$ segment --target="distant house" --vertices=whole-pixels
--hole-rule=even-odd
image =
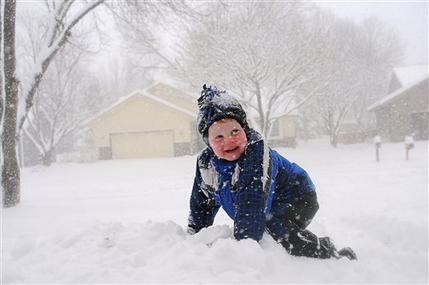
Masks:
[[[403,141],[405,136],[413,135],[416,140],[424,140],[428,139],[429,110],[428,101],[429,96],[428,81],[429,79],[427,66],[411,66],[413,67],[398,68],[394,69],[389,89],[389,94],[378,101],[369,106],[368,110],[374,112],[376,117],[377,130],[381,136],[391,141]]]
[[[275,146],[279,146],[296,147],[296,127],[298,118],[297,117],[297,112],[291,112],[293,113],[288,113],[280,116],[273,122],[269,138],[270,143]]]
[[[92,136],[92,140],[98,152],[98,159],[121,159],[177,156],[187,154],[191,154],[200,149],[198,136],[196,130],[196,119],[197,107],[196,100],[184,92],[162,83],[158,83],[144,90],[138,90],[123,98],[99,114],[88,123]]]

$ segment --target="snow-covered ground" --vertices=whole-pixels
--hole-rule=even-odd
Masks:
[[[47,168],[39,167],[22,169],[22,202],[18,207],[2,210],[2,284],[15,283],[213,283],[380,283],[428,283],[428,142],[417,142],[410,159],[406,162],[404,144],[382,144],[380,163],[375,162],[375,152],[372,144],[341,145],[335,150],[324,142],[301,143],[297,149],[279,148],[280,152],[306,169],[316,184],[321,208],[310,226],[311,230],[320,235],[330,235],[338,247],[351,246],[357,253],[359,261],[339,260],[321,260],[290,256],[266,234],[259,244],[250,240],[236,241],[232,238],[231,221],[220,211],[213,226],[193,236],[186,235],[189,196],[192,185],[196,156],[163,159],[105,161],[87,164],[57,164]]]

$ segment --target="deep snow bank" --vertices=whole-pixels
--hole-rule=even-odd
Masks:
[[[359,261],[337,260],[318,260],[290,256],[267,235],[259,244],[251,240],[235,241],[232,237],[231,222],[220,212],[213,226],[193,236],[186,235],[185,229],[188,210],[188,199],[194,171],[195,157],[99,162],[92,164],[58,164],[48,168],[29,168],[23,170],[22,202],[18,207],[2,210],[2,283],[167,283],[300,283],[344,283],[427,283],[428,227],[427,142],[418,142],[409,161],[404,160],[403,144],[383,144],[382,159],[379,163],[374,162],[372,145],[341,146],[335,150],[323,144],[302,144],[298,149],[280,149],[286,156],[306,168],[316,184],[321,207],[310,227],[317,234],[331,236],[338,246],[352,246],[358,254]]]

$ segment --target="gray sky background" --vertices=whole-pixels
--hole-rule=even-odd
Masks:
[[[428,61],[428,1],[322,1],[317,1],[318,5],[331,9],[337,15],[342,17],[353,18],[357,23],[370,16],[375,16],[399,32],[399,34],[406,46],[406,56],[404,59],[404,65],[427,65]]]

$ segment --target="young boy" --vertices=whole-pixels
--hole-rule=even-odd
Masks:
[[[306,229],[319,207],[314,185],[305,170],[284,158],[274,150],[268,147],[260,135],[248,125],[245,112],[239,102],[225,91],[218,91],[215,86],[204,87],[198,102],[199,107],[198,130],[207,146],[198,157],[195,178],[190,201],[190,214],[188,224],[188,232],[192,234],[212,225],[216,214],[221,206],[234,221],[234,236],[237,240],[249,238],[259,241],[265,230],[292,255],[320,258],[339,258],[345,256],[351,259],[356,259],[356,255],[351,248],[336,249],[328,237],[320,238]]]

